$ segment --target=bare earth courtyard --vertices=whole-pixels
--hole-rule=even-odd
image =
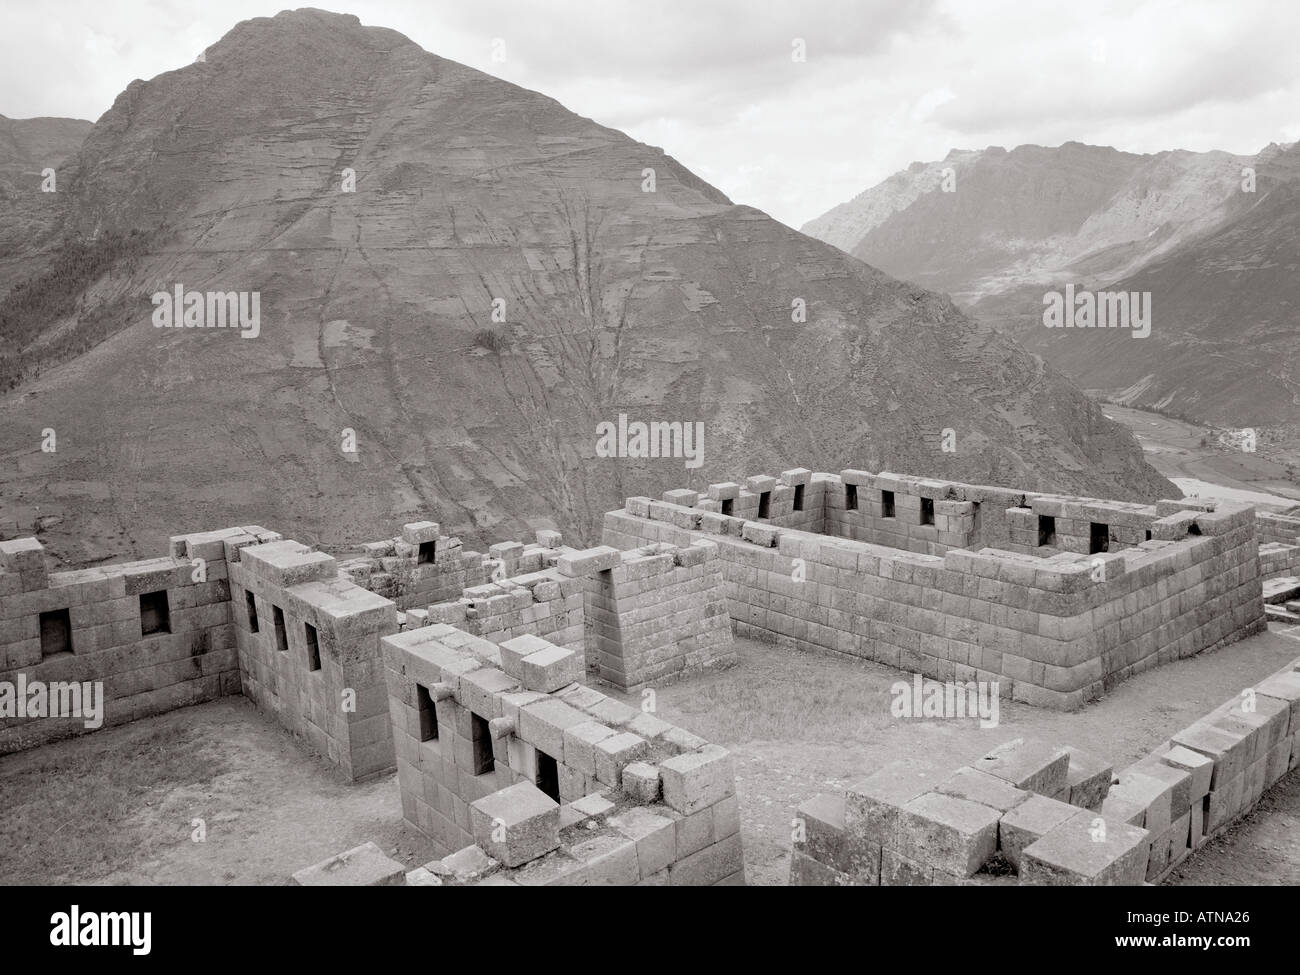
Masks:
[[[298,743],[242,697],[230,697],[0,758],[0,881],[5,883],[188,884],[279,884],[302,867],[369,840],[412,868],[435,854],[429,841],[404,823],[395,774],[352,785],[322,759],[306,757]],[[657,690],[657,715],[729,748],[735,759],[747,879],[750,884],[781,885],[788,883],[792,817],[797,804],[820,793],[834,793],[859,776],[900,757],[941,757],[954,766],[1016,736],[1044,736],[1086,749],[1121,767],[1153,749],[1175,731],[1296,656],[1300,629],[1275,626],[1267,633],[1138,675],[1079,712],[1063,713],[1002,701],[999,726],[983,730],[972,720],[903,720],[890,715],[891,686],[906,675],[878,664],[782,650],[746,639],[738,640],[736,667]],[[1300,884],[1300,780],[1293,772],[1248,816],[1186,861],[1167,883]],[[635,706],[642,698],[601,688]]]

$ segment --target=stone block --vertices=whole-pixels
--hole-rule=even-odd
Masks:
[[[622,732],[600,740],[594,746],[597,780],[611,786],[620,787],[622,782],[622,773],[625,766],[641,758],[647,752],[648,744],[643,738],[630,732]]]
[[[490,856],[509,867],[516,867],[558,848],[559,805],[530,782],[520,782],[469,804],[472,832],[476,843]]]
[[[734,765],[730,754],[722,747],[710,744],[695,751],[675,756],[659,763],[665,804],[679,812],[689,814],[735,793]]]
[[[1090,809],[1097,809],[1108,793],[1113,777],[1113,766],[1088,752],[1071,746],[1065,746],[1069,756],[1067,773],[1068,801],[1070,805]]]
[[[973,764],[975,768],[1003,779],[1019,788],[1053,797],[1068,785],[1069,753],[1066,749],[1031,739],[1016,738],[1000,745]]]
[[[999,824],[999,847],[1004,857],[1019,871],[1023,850],[1049,832],[1077,815],[1080,810],[1074,805],[1034,794],[1029,799],[1015,807],[1003,816]]]
[[[643,879],[669,867],[676,859],[675,821],[644,807],[634,807],[607,819],[607,824],[635,843],[639,872]]]
[[[614,730],[598,722],[592,721],[584,721],[563,729],[563,762],[590,777],[596,777],[595,745],[600,742],[615,735]]]
[[[959,769],[951,776],[933,788],[934,792],[979,803],[991,807],[1004,814],[1031,797],[1033,793],[1017,788],[1002,778],[966,766]]]
[[[898,812],[895,850],[910,859],[953,874],[972,876],[996,851],[1000,813],[994,808],[968,800],[931,792],[908,801]]]
[[[1160,761],[1175,769],[1188,773],[1191,779],[1189,798],[1191,802],[1197,802],[1210,791],[1213,769],[1213,760],[1207,756],[1179,745],[1175,745],[1159,757]]]
[[[617,568],[622,562],[620,550],[604,545],[584,550],[575,551],[559,556],[556,562],[556,569],[563,575],[569,577],[582,577],[589,576],[601,571]]]
[[[551,693],[579,680],[583,677],[580,659],[572,650],[553,646],[524,657],[520,663],[520,679],[527,690],[545,693]]]
[[[1127,799],[1146,810],[1141,825],[1154,835],[1168,828],[1172,821],[1172,788],[1170,783],[1131,768],[1120,773],[1118,782],[1112,786],[1108,798]]]
[[[894,846],[899,809],[907,802],[931,790],[947,773],[934,764],[899,761],[890,764],[848,786],[845,796],[844,817],[845,829],[865,841],[885,846]]]
[[[1140,885],[1145,881],[1149,850],[1149,832],[1099,815],[1090,811],[1082,811],[1028,846],[1021,853],[1020,879],[1023,884],[1101,886]]]
[[[554,644],[533,634],[525,634],[502,642],[499,646],[502,668],[506,673],[517,680],[522,680],[523,674],[522,662],[524,658],[533,654],[556,648]]]
[[[441,536],[440,524],[428,521],[423,521],[405,524],[401,528],[401,540],[410,546],[418,546],[424,543],[437,541]]]
[[[659,769],[654,765],[641,761],[637,761],[624,766],[622,773],[622,788],[631,796],[641,802],[658,802],[661,795],[661,782]]]
[[[404,865],[385,855],[375,843],[369,842],[330,858],[320,863],[296,872],[292,876],[292,884],[303,886],[400,886],[405,884],[406,870]]]

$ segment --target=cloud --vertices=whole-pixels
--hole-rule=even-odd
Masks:
[[[1079,141],[1146,153],[1173,148],[1253,152],[1269,142],[1300,138],[1300,62],[1291,51],[1300,26],[1300,6],[1255,0],[1104,0],[1100,2],[997,0],[598,0],[448,0],[435,6],[421,0],[353,0],[341,8],[366,24],[397,29],[425,49],[552,96],[572,110],[662,148],[731,197],[797,226],[917,160],[942,159],[950,149]],[[127,84],[186,64],[240,20],[277,12],[260,0],[228,0],[219,5],[192,0],[53,0],[8,11],[0,48],[0,113],[15,117],[62,114],[96,119]],[[806,41],[806,61],[791,60],[792,41]],[[505,61],[492,60],[493,40],[504,40]]]

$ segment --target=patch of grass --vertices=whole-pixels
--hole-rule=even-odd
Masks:
[[[749,666],[737,667],[690,687],[688,694],[672,693],[672,708],[682,715],[681,724],[707,740],[722,743],[739,743],[758,740],[788,741],[835,741],[853,737],[872,724],[873,716],[881,725],[889,720],[889,695],[870,672],[851,673],[845,665],[823,659],[803,670],[797,663],[757,672]],[[805,656],[794,651],[779,650],[797,661]]]
[[[201,734],[162,724],[124,740],[115,734],[96,747],[93,735],[76,741],[76,749],[50,745],[39,754],[11,756],[0,763],[0,883],[51,884],[62,882],[85,883],[110,873],[146,849],[188,840],[189,821],[178,822],[174,835],[162,836],[141,813],[147,805],[159,803],[172,788],[208,781],[225,770],[226,763],[212,752],[211,742]]]

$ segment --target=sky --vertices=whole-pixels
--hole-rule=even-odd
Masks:
[[[782,0],[343,0],[322,6],[404,34],[426,49],[555,98],[572,110],[664,150],[732,198],[797,227],[916,161],[941,160],[950,150],[1076,141],[1140,152],[1219,149],[1243,154],[1300,138],[1300,4],[1292,0],[1072,0]],[[7,0],[0,17],[0,113],[9,117],[62,116],[97,119],[128,84],[187,64],[244,18],[272,15],[284,7],[256,0],[51,0],[23,5]]]

